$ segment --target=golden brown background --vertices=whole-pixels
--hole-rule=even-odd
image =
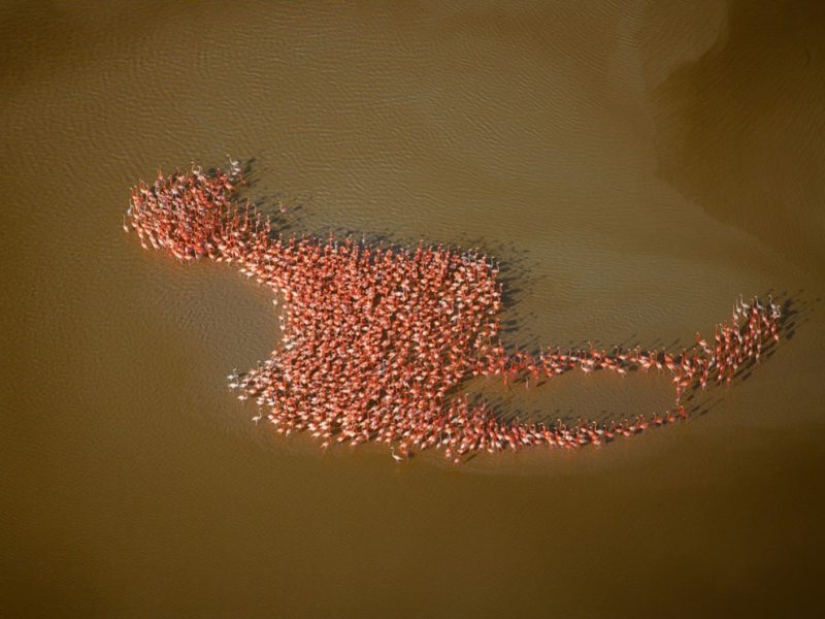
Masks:
[[[0,605],[3,617],[670,617],[795,616],[819,600],[825,523],[823,389],[825,249],[825,7],[822,2],[629,0],[572,2],[5,2],[0,9],[0,308],[0,550]],[[132,183],[197,159],[206,166],[224,164],[226,152],[252,162],[255,198],[290,204],[301,228],[319,234],[345,229],[407,242],[478,244],[509,265],[513,343],[569,346],[587,341],[680,347],[728,316],[735,296],[774,292],[793,303],[787,337],[749,379],[709,393],[709,414],[600,449],[532,451],[498,458],[479,457],[457,469],[427,455],[397,466],[382,446],[321,452],[304,437],[282,440],[227,392],[224,376],[267,355],[278,335],[267,291],[217,264],[179,265],[141,247],[119,229]],[[654,376],[574,376],[508,399],[509,409],[567,416],[651,412],[670,405],[672,389]]]

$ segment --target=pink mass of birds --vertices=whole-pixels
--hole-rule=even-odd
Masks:
[[[770,300],[737,301],[730,321],[716,326],[713,338],[705,340],[698,332],[696,345],[675,355],[665,350],[621,349],[546,350],[507,354],[499,336],[502,295],[498,266],[483,254],[421,244],[413,249],[396,249],[356,242],[350,238],[289,236],[273,231],[270,220],[237,196],[244,182],[238,162],[230,160],[230,170],[206,173],[196,166],[135,186],[122,227],[137,233],[144,248],[155,247],[184,263],[204,258],[236,265],[243,274],[272,289],[283,306],[279,317],[282,336],[279,346],[253,370],[227,377],[241,400],[254,399],[279,433],[308,432],[325,448],[340,443],[355,445],[372,441],[390,443],[395,460],[407,459],[415,450],[436,449],[457,463],[469,454],[545,445],[569,448],[603,444],[620,435],[627,436],[689,416],[682,399],[688,389],[729,382],[745,363],[758,361],[769,339],[778,341],[780,308]],[[586,373],[604,369],[624,376],[631,370],[670,372],[676,393],[674,410],[617,422],[538,423],[500,420],[487,405],[456,393],[461,382],[479,376],[527,386],[578,369]]]

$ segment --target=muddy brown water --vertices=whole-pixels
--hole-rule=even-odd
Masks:
[[[616,2],[496,3],[5,2],[0,10],[0,83],[2,226],[0,597],[4,617],[616,617],[774,616],[814,604],[822,575],[825,451],[823,380],[825,257],[825,12],[818,2]],[[183,267],[141,247],[119,228],[135,180],[197,160],[207,166],[225,163],[226,152],[252,162],[254,198],[291,206],[296,227],[318,234],[341,229],[394,240],[480,246],[508,264],[510,343],[570,346],[588,341],[683,346],[724,318],[738,294],[785,294],[794,312],[780,346],[744,381],[710,392],[707,415],[599,449],[534,451],[475,459],[458,468],[426,455],[397,466],[382,446],[321,452],[304,437],[286,440],[249,421],[255,410],[228,394],[224,376],[265,356],[279,337],[268,293],[228,268],[208,263]],[[670,404],[670,389],[652,377],[575,376],[530,392],[502,396],[510,409],[585,416],[612,410],[647,413]]]

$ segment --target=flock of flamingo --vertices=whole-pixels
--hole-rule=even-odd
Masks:
[[[436,449],[458,464],[469,454],[544,445],[572,448],[603,443],[690,416],[683,402],[687,390],[704,389],[709,382],[729,383],[743,365],[758,361],[768,340],[778,340],[780,308],[770,300],[737,301],[730,321],[717,326],[711,341],[697,335],[696,345],[675,355],[665,350],[619,349],[545,350],[507,354],[499,336],[502,292],[496,263],[478,253],[420,244],[413,249],[396,249],[343,239],[280,234],[251,204],[238,198],[238,191],[244,183],[239,163],[231,160],[229,170],[207,173],[195,166],[134,187],[123,228],[137,233],[144,248],[159,248],[184,263],[204,258],[237,265],[242,273],[275,291],[282,336],[281,344],[257,367],[243,374],[234,372],[227,378],[241,400],[254,399],[279,433],[308,432],[325,448],[340,443],[355,445],[372,441],[390,443],[393,459],[404,460],[417,450]],[[536,423],[500,420],[488,406],[457,393],[460,383],[476,376],[529,386],[576,369],[587,373],[604,370],[623,375],[633,371],[670,372],[676,391],[674,410],[618,422]]]

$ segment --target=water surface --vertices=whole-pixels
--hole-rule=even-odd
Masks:
[[[0,113],[2,117],[2,364],[1,603],[9,617],[203,617],[772,616],[812,604],[821,572],[824,461],[820,358],[825,343],[823,226],[824,20],[818,2],[616,2],[538,3],[505,8],[491,3],[403,3],[391,7],[328,3],[7,3],[0,11]],[[572,346],[586,341],[679,347],[727,316],[735,296],[773,291],[793,300],[793,334],[746,381],[711,393],[709,412],[686,423],[576,454],[549,449],[474,460],[457,469],[427,455],[398,467],[382,447],[320,452],[305,438],[286,440],[250,420],[256,408],[233,399],[223,379],[232,369],[250,367],[276,344],[277,328],[268,292],[221,264],[181,266],[141,247],[119,228],[132,183],[196,159],[208,166],[224,163],[226,153],[252,161],[255,198],[292,207],[297,228],[320,234],[343,229],[404,243],[427,242],[479,246],[509,265],[511,344]],[[510,409],[593,416],[612,407],[646,413],[669,404],[669,388],[652,377],[578,377],[509,398]]]

